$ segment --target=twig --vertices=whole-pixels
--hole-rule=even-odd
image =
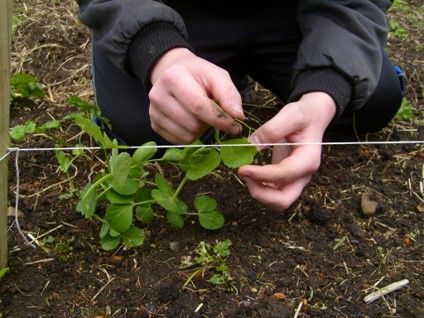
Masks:
[[[38,261],[28,262],[24,264],[26,265],[34,265],[36,264],[50,262],[56,260],[53,258],[46,258],[48,259],[36,260]]]
[[[298,306],[294,315],[294,318],[297,318],[298,317],[303,305],[303,301],[301,301]]]
[[[401,288],[409,284],[409,279],[405,279],[400,281],[393,283],[375,291],[364,297],[364,301],[368,304],[369,304],[388,294]]]

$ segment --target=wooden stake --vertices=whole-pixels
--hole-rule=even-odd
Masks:
[[[0,0],[0,157],[6,154],[9,143],[8,133],[9,129],[9,115],[10,93],[10,61],[11,39],[11,21],[13,4],[12,0]],[[7,201],[8,184],[7,169],[8,167],[6,158],[0,164],[0,268],[7,267],[8,250],[7,247]]]

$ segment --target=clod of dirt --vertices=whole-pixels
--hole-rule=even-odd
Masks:
[[[361,229],[355,221],[353,221],[348,223],[347,222],[347,227],[349,231],[352,235],[354,237],[358,239],[360,239],[364,237],[365,236],[365,232]]]
[[[179,250],[180,246],[179,242],[175,241],[171,242],[170,243],[170,250],[174,252],[177,252]]]
[[[305,217],[312,223],[318,225],[323,226],[328,223],[331,219],[331,214],[326,210],[322,208],[315,205],[313,205],[310,209],[308,213],[306,213]]]
[[[378,202],[371,200],[368,192],[364,192],[361,196],[361,207],[362,213],[366,216],[370,216],[374,215],[377,211],[378,206]]]
[[[174,299],[178,296],[179,292],[178,288],[173,284],[168,282],[164,283],[159,287],[158,295],[160,302],[165,303],[170,301]]]

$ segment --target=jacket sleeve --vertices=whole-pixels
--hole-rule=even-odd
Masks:
[[[337,105],[338,117],[349,104],[355,109],[361,108],[373,93],[378,83],[382,64],[382,52],[386,41],[387,31],[387,19],[384,11],[391,3],[387,0],[299,0],[298,20],[302,34],[302,41],[299,49],[292,82],[293,90],[289,100],[293,101],[299,99],[303,94],[313,91],[323,91],[332,96]]]
[[[94,49],[101,51],[119,68],[131,75],[137,75],[148,87],[150,84],[149,75],[151,67],[160,56],[170,49],[178,47],[185,47],[189,48],[185,26],[181,16],[173,9],[157,1],[149,0],[77,0],[80,7],[79,19],[93,30],[93,43]]]

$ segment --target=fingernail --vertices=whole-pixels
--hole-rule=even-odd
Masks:
[[[243,112],[240,108],[240,107],[235,105],[231,107],[232,112],[236,115],[236,117],[240,119],[244,119],[245,117]]]
[[[232,130],[234,135],[238,135],[242,132],[242,128],[240,124],[233,124],[233,128]]]
[[[265,146],[260,145],[261,143],[261,141],[260,141],[258,136],[256,135],[252,135],[248,137],[248,141],[252,144],[254,144],[257,150],[260,151],[266,148]]]

